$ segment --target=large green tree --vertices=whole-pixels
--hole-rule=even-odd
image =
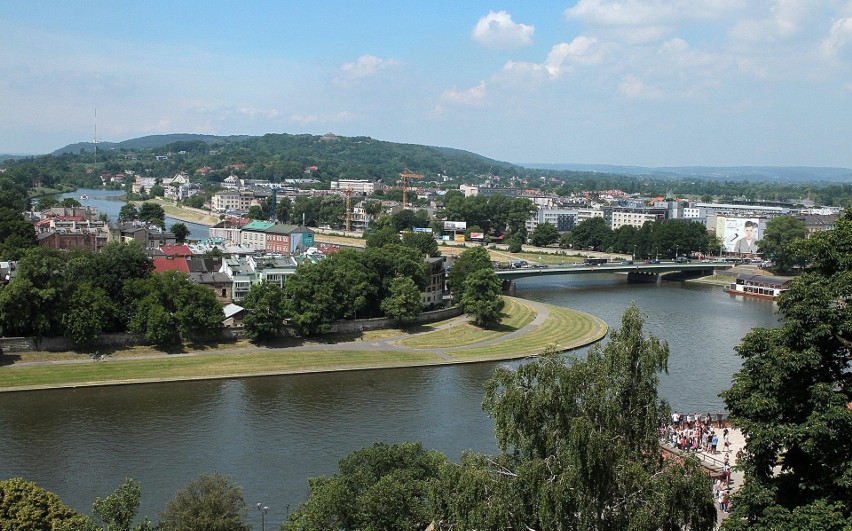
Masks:
[[[95,287],[90,283],[84,281],[76,287],[69,300],[68,308],[61,317],[64,330],[63,335],[72,341],[76,347],[83,349],[89,349],[93,347],[104,330],[113,319],[116,313],[116,306],[103,289]]]
[[[422,253],[420,254],[430,257],[436,257],[440,256],[440,253],[437,242],[431,233],[419,232],[410,232],[403,234],[402,241],[403,245],[417,249]]]
[[[39,247],[28,250],[18,263],[17,275],[14,281],[5,286],[0,292],[0,330],[4,336],[28,336],[33,335],[39,338],[50,336],[62,331],[61,319],[72,285],[64,273],[66,262],[60,251]]]
[[[548,222],[546,222],[538,225],[531,236],[531,243],[535,246],[545,247],[556,243],[559,241],[560,235],[555,226]]]
[[[90,520],[76,511],[64,505],[57,495],[21,478],[13,478],[0,481],[0,529],[12,531],[33,531],[48,530],[67,531],[90,530]]]
[[[287,316],[287,307],[285,291],[280,286],[266,282],[260,282],[252,285],[249,291],[240,303],[247,310],[243,322],[246,333],[251,339],[264,340],[275,338],[282,329],[284,320]]]
[[[793,244],[793,253],[810,258],[811,267],[793,282],[777,303],[784,323],[777,329],[756,328],[744,337],[736,352],[743,358],[742,368],[734,375],[732,387],[723,393],[732,421],[742,429],[747,441],[745,457],[739,464],[745,474],[745,482],[735,498],[732,517],[726,521],[726,529],[792,529],[797,528],[852,529],[852,408],[852,314],[852,210],[847,209],[832,230],[819,233]]]
[[[173,224],[169,230],[175,235],[176,242],[183,245],[190,234],[190,230],[183,222],[179,222]]]
[[[621,328],[612,332],[608,344],[595,346],[584,360],[551,352],[516,369],[499,367],[487,385],[483,407],[494,419],[498,445],[504,453],[496,458],[470,456],[442,474],[439,510],[442,529],[466,528],[561,529],[712,529],[716,518],[708,479],[696,460],[663,460],[658,443],[658,429],[669,413],[669,407],[657,395],[658,374],[666,369],[669,348],[663,341],[643,334],[643,318],[633,304],[623,313]]]
[[[410,277],[397,276],[391,282],[389,292],[382,302],[381,307],[386,316],[394,319],[401,324],[412,322],[423,309],[423,295],[418,288],[414,281]]]
[[[468,275],[477,270],[484,269],[493,269],[489,253],[484,247],[478,246],[464,250],[453,262],[448,274],[447,284],[454,297],[458,300],[463,296],[465,279]]]
[[[612,232],[607,225],[605,220],[600,217],[595,217],[583,221],[577,224],[571,231],[574,248],[588,248],[596,250],[603,250],[610,242]]]
[[[807,237],[808,231],[804,221],[792,216],[779,216],[768,220],[763,236],[757,243],[758,249],[765,259],[772,260],[772,270],[780,274],[789,273],[795,265],[802,265],[808,257],[799,257],[804,260],[797,260],[792,252],[791,244]]]
[[[309,479],[310,497],[280,526],[283,531],[363,530],[367,529],[406,530],[425,529],[432,519],[429,502],[429,493],[441,467],[447,458],[438,452],[425,450],[420,443],[405,443],[394,445],[378,444],[354,452],[340,461],[338,473],[330,477],[318,477]]]
[[[129,299],[133,301],[132,314],[129,326],[130,331],[140,334],[155,345],[162,346],[175,345],[187,340],[209,338],[221,329],[223,317],[222,307],[211,290],[191,282],[185,273],[174,271],[168,271],[163,273],[155,273],[144,279],[138,279],[128,284]]]
[[[102,523],[104,531],[148,531],[155,528],[146,517],[134,525],[141,500],[141,487],[139,482],[127,477],[124,482],[118,486],[115,492],[103,498],[97,498],[93,504],[93,513],[96,519]]]
[[[165,226],[165,213],[163,207],[159,204],[155,202],[143,202],[139,208],[138,219],[145,222],[164,228]]]
[[[501,283],[494,270],[490,269],[478,269],[465,277],[463,293],[460,302],[466,314],[472,317],[478,326],[485,327],[498,323],[501,317],[501,312],[504,302],[501,296]]]
[[[252,528],[246,521],[248,511],[241,487],[233,486],[228,477],[216,473],[209,475],[204,475],[188,483],[178,491],[173,499],[168,502],[160,518],[159,531],[247,531]]]

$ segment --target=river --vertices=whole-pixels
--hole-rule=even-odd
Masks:
[[[118,220],[120,210],[126,204],[124,190],[88,189],[79,189],[74,192],[67,193],[56,196],[60,201],[67,197],[76,199],[84,206],[96,208],[100,214],[106,214],[113,223]],[[184,223],[190,231],[189,239],[196,240],[208,239],[209,231],[207,226],[195,223],[179,220],[166,215],[165,222],[167,231],[174,223]]]
[[[222,472],[243,488],[250,507],[249,521],[259,528],[260,516],[254,508],[257,502],[268,506],[267,527],[273,529],[308,495],[307,477],[334,473],[339,459],[357,449],[378,442],[418,441],[455,459],[465,450],[496,452],[492,421],[481,410],[482,386],[498,363],[368,371],[0,394],[0,478],[23,476],[56,493],[70,506],[88,513],[95,497],[109,494],[126,476],[140,480],[143,494],[141,513],[154,519],[181,486],[204,473]],[[741,363],[732,349],[752,326],[776,326],[775,304],[769,301],[735,298],[716,286],[676,283],[628,285],[619,274],[518,279],[516,296],[587,311],[617,327],[623,310],[633,299],[646,316],[646,330],[670,342],[669,374],[661,378],[660,393],[676,408],[685,412],[714,412],[723,406],[717,394],[730,385],[731,376]]]

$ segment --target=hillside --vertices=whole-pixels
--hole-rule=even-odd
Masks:
[[[98,151],[117,149],[126,149],[130,150],[147,149],[163,147],[176,142],[204,142],[210,144],[220,142],[239,142],[252,137],[245,135],[222,136],[182,133],[161,135],[152,135],[131,139],[116,143],[112,142],[98,142]],[[79,142],[74,144],[70,144],[51,153],[53,155],[61,155],[67,153],[76,154],[80,152],[94,152],[94,146],[93,142]]]

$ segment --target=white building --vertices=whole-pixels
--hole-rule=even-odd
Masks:
[[[344,191],[351,188],[353,193],[371,195],[375,190],[376,183],[371,181],[360,179],[342,179],[338,181],[331,181],[330,185],[330,189]]]

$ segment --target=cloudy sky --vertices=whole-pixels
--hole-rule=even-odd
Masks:
[[[144,135],[181,132],[214,134],[325,133],[458,148],[509,162],[568,162],[655,166],[682,165],[795,165],[852,167],[852,0],[610,0],[481,2],[477,0],[387,1],[372,0],[168,1],[52,1],[6,2],[0,13],[0,153],[41,153],[93,137],[95,108],[99,141],[119,141]]]

